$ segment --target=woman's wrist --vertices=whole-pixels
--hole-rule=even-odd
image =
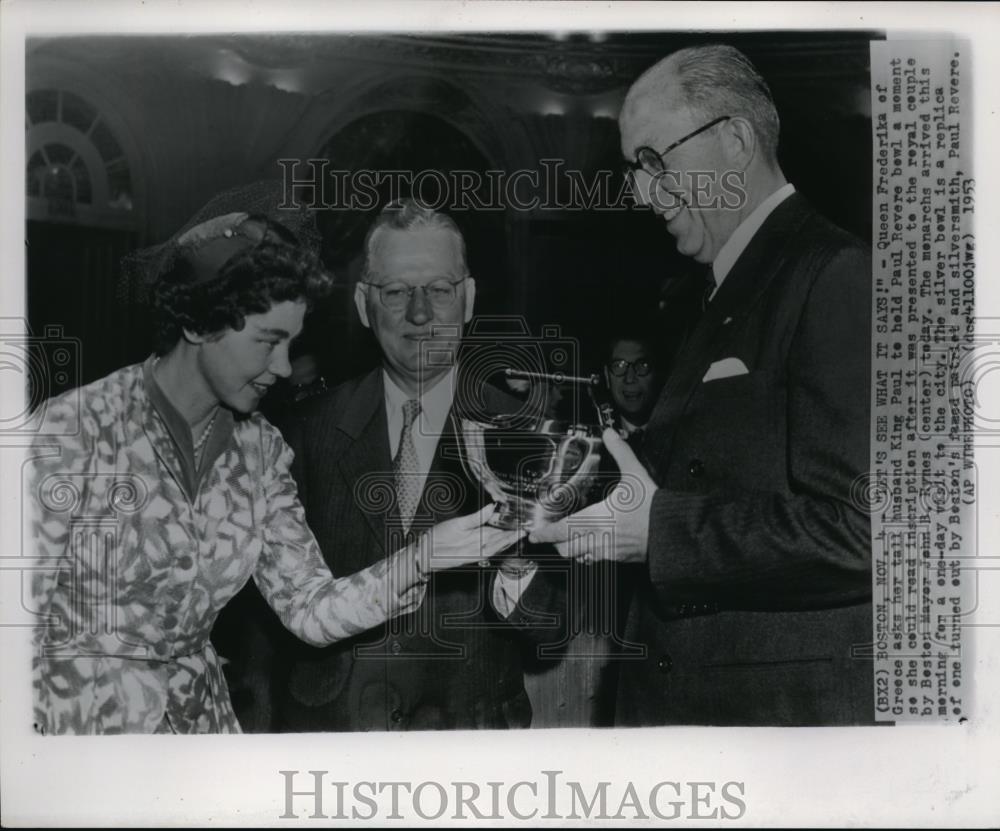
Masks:
[[[433,570],[431,566],[429,546],[421,538],[411,542],[404,548],[398,550],[394,556],[396,572],[400,593],[404,593],[414,587],[428,583]]]
[[[421,583],[425,584],[429,582],[432,572],[430,557],[430,549],[418,541],[411,544],[412,554],[413,569],[415,576],[415,583]]]

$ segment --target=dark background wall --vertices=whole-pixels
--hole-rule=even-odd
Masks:
[[[331,170],[529,170],[544,176],[543,160],[555,160],[590,181],[603,170],[618,177],[621,164],[616,114],[632,79],[675,48],[706,41],[733,43],[750,55],[772,87],[782,121],[782,164],[789,179],[833,221],[870,240],[870,134],[868,45],[873,33],[657,33],[592,35],[326,36],[321,35],[73,38],[29,42],[27,61],[28,223],[27,309],[34,332],[54,323],[82,341],[82,380],[90,380],[149,351],[140,289],[116,265],[124,252],[165,240],[218,191],[248,182],[283,176],[278,159],[327,158]],[[655,307],[663,284],[685,268],[662,224],[646,211],[603,211],[576,206],[551,209],[453,212],[468,239],[470,264],[479,286],[478,313],[524,315],[533,332],[550,323],[578,342],[583,369],[592,370],[600,359],[603,332],[613,319],[631,317]],[[369,338],[356,321],[350,300],[363,234],[375,211],[331,209],[320,212],[324,259],[337,277],[337,291],[310,321],[304,343],[317,353],[330,382],[356,373],[376,359]]]

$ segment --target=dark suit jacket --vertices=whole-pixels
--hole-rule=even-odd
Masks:
[[[550,570],[535,575],[510,619],[502,620],[491,606],[496,568],[474,565],[433,575],[421,609],[362,636],[319,650],[291,640],[286,645],[287,673],[277,683],[275,710],[277,728],[284,731],[491,728],[528,727],[532,711],[523,684],[522,653],[526,641],[557,641],[565,637],[565,588]],[[295,454],[293,469],[308,522],[333,573],[340,577],[368,566],[405,544],[398,525],[381,368],[344,384],[309,405],[282,429]],[[428,527],[449,517],[473,512],[485,502],[478,488],[464,475],[457,452],[456,416],[464,407],[457,392],[413,521],[413,528]],[[478,386],[476,410],[516,411],[518,403],[491,387]]]
[[[824,220],[796,193],[777,207],[744,250],[682,348],[649,422],[642,456],[658,484],[650,518],[648,570],[631,607],[627,636],[648,646],[645,659],[622,663],[617,718],[622,724],[837,724],[873,721],[872,667],[867,648],[872,636],[869,515],[852,500],[852,486],[869,468],[871,275],[868,253],[859,241]],[[742,360],[750,373],[703,382],[711,363],[732,357]]]

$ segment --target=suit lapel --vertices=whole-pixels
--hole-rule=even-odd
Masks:
[[[132,412],[131,422],[140,424],[159,461],[168,472],[189,502],[194,500],[182,462],[167,427],[154,402],[155,391],[147,388],[155,384],[152,375],[154,361],[151,356],[143,365],[133,385],[129,406]],[[160,390],[159,394],[165,401],[165,396]]]
[[[460,363],[453,402],[443,427],[414,518],[435,523],[459,514],[469,513],[481,506],[484,501],[480,485],[465,472],[461,457],[461,421],[462,417],[479,418],[493,414],[517,412],[522,406],[520,402],[488,385],[471,383],[464,373]]]
[[[781,267],[787,245],[811,213],[811,209],[802,197],[795,193],[782,202],[768,217],[739,257],[675,360],[673,370],[662,391],[650,420],[644,451],[649,460],[664,460],[669,458],[675,428],[690,399],[716,356],[714,347],[728,328],[733,326],[752,309]]]
[[[393,524],[398,524],[398,512],[395,503],[395,486],[389,448],[381,369],[376,369],[363,379],[337,424],[336,429],[345,434],[351,443],[348,449],[340,456],[339,465],[342,481],[336,486],[349,488],[353,502],[363,515],[383,557],[387,551],[387,529]],[[335,497],[330,494],[326,499],[331,500]],[[390,522],[394,516],[397,522]]]
[[[459,435],[454,405],[447,417],[421,494],[421,498],[414,517],[424,521],[430,520],[435,523],[465,511],[465,506],[471,504],[469,488],[474,486],[462,472],[458,445]]]

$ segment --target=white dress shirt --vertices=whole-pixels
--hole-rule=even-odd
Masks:
[[[733,266],[769,215],[786,199],[796,191],[792,183],[786,183],[765,199],[734,231],[720,250],[712,265],[712,269],[716,287],[709,299],[713,298]]]
[[[420,470],[410,472],[419,475],[422,492],[425,481],[432,464],[440,437],[443,432],[454,399],[457,370],[454,365],[445,375],[419,397],[421,409],[411,428],[411,434]],[[383,375],[390,455],[394,460],[399,447],[403,423],[403,405],[412,397],[396,384],[383,369]],[[503,617],[509,616],[538,569],[532,561],[530,568],[518,577],[509,577],[500,569],[494,585],[493,598],[494,605]]]

